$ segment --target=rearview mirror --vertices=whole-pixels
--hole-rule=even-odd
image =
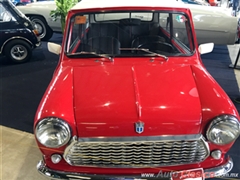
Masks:
[[[212,51],[214,47],[214,43],[204,43],[206,44],[201,44],[198,48],[198,50],[200,54],[204,54],[212,52]]]
[[[48,41],[47,47],[48,45],[48,50],[53,53],[57,55],[59,55],[61,50],[61,45],[55,43],[49,42]]]

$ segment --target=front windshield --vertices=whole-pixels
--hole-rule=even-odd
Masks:
[[[188,17],[182,13],[162,11],[141,11],[136,11],[128,12],[124,11],[124,12],[95,13],[85,14],[78,14],[72,17],[69,25],[66,45],[65,50],[66,54],[72,57],[77,56],[109,55],[110,56],[146,56],[159,54],[165,56],[190,56],[194,51],[193,39]]]
[[[7,11],[9,10],[2,5],[4,4],[0,4],[0,23],[3,23],[12,21],[16,21],[16,20],[10,11]]]

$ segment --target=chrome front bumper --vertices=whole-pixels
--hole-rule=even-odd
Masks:
[[[39,42],[34,45],[37,47],[39,47],[41,44],[41,42]]]
[[[67,180],[74,179],[78,180],[76,179],[101,180],[143,180],[152,179],[171,180],[171,178],[169,177],[165,178],[161,177],[149,178],[143,178],[140,176],[122,176],[102,175],[90,174],[86,174],[70,172],[58,171],[47,168],[46,165],[42,159],[37,165],[38,172],[46,177],[52,179]],[[220,166],[208,169],[204,169],[205,178],[212,178],[213,173],[215,177],[218,177],[224,175],[229,172],[230,172],[233,167],[233,162],[231,158],[229,158],[229,160],[224,164]]]

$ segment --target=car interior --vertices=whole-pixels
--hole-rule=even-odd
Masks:
[[[71,54],[83,52],[93,52],[97,54],[126,55],[139,55],[153,53],[157,53],[167,55],[177,55],[182,54],[189,55],[194,51],[191,35],[191,31],[186,16],[181,14],[172,14],[164,12],[151,13],[147,12],[130,12],[126,13],[115,13],[114,15],[111,13],[97,14],[79,15],[72,18],[68,33],[69,46],[67,48],[66,52]]]

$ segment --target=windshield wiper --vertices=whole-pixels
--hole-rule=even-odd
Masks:
[[[98,57],[102,57],[108,59],[109,61],[113,61],[113,58],[110,56],[103,54],[98,54],[95,52],[81,51],[82,52],[72,53],[67,53],[67,56],[72,57],[72,56],[81,55],[93,55]]]
[[[154,55],[160,57],[164,58],[166,61],[168,58],[168,57],[164,55],[160,54],[150,51],[148,50],[150,49],[140,48],[120,48],[120,50],[126,50],[139,51],[143,51]]]

